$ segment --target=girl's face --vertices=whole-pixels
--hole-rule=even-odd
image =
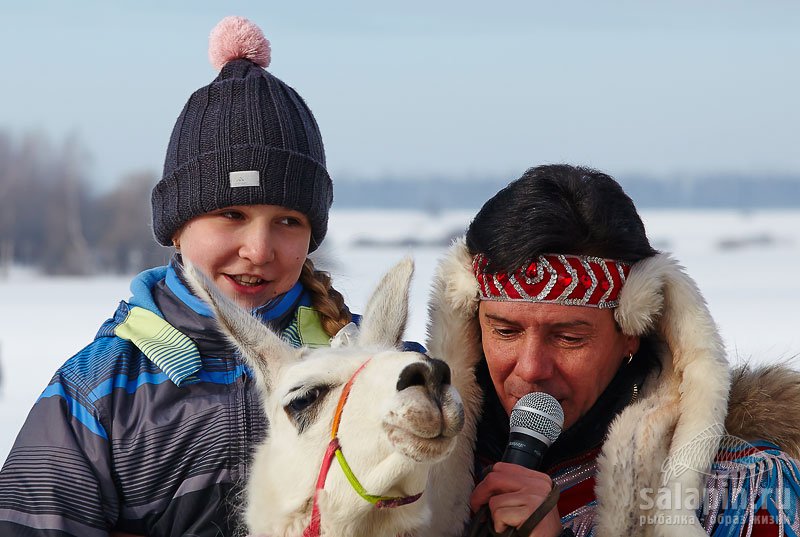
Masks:
[[[172,238],[182,255],[209,277],[224,294],[246,309],[258,308],[272,298],[289,290],[298,280],[308,252],[311,234],[311,228],[307,216],[297,211],[274,205],[249,205],[228,207],[195,217],[184,225]]]

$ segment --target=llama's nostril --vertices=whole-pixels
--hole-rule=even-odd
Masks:
[[[438,393],[442,386],[450,384],[451,380],[451,372],[449,366],[443,361],[436,359],[428,359],[423,362],[416,362],[407,366],[401,371],[397,384],[397,391],[401,391],[412,386],[427,386],[434,393]]]
[[[431,367],[431,381],[433,386],[438,387],[443,385],[447,385],[451,383],[451,371],[448,365],[443,361],[432,357],[428,362]]]
[[[425,386],[428,373],[428,367],[422,362],[416,362],[405,367],[401,372],[396,387],[397,391],[401,391],[412,386]]]

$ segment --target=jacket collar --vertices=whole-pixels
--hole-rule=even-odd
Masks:
[[[135,306],[130,308],[123,322],[117,325],[114,331],[115,335],[123,339],[131,341],[138,348],[170,378],[175,385],[181,386],[186,380],[199,371],[202,365],[200,354],[196,344],[187,336],[168,323],[158,314],[142,307]]]
[[[165,280],[169,287],[188,308],[202,315],[211,315],[208,307],[188,290],[180,279],[174,259],[169,267],[158,267],[144,271],[135,277],[130,286],[132,295],[127,303],[123,302],[115,316],[115,324],[101,330],[100,335],[109,332],[134,344],[178,386],[192,380],[194,375],[202,368],[201,355],[197,345],[191,338],[165,320],[153,297],[153,290],[160,281]],[[266,322],[286,314],[293,307],[310,305],[310,299],[299,281],[289,292],[252,312]],[[318,343],[323,344],[322,338],[316,337],[321,328],[318,315],[308,307],[303,307],[304,314],[302,324],[296,318],[284,332],[297,333],[296,341],[300,344]]]

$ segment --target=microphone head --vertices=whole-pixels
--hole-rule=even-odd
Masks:
[[[513,408],[510,417],[510,424],[511,432],[520,432],[537,438],[549,447],[558,437],[562,431],[564,420],[563,410],[557,400],[549,394],[542,392],[532,392],[520,398]]]

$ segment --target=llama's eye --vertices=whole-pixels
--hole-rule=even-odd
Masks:
[[[287,406],[294,412],[302,412],[315,403],[319,398],[322,393],[322,390],[318,388],[313,388],[292,400]]]
[[[307,387],[303,385],[299,385],[289,391],[284,401],[284,410],[288,418],[295,426],[300,434],[315,422],[319,416],[322,406],[321,402],[330,391],[332,387],[323,384],[311,387]]]

